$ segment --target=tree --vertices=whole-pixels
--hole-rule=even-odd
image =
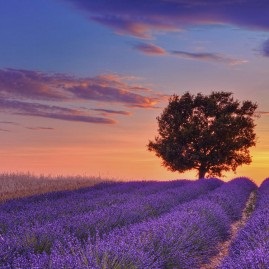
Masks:
[[[209,176],[222,176],[222,171],[227,171],[231,170],[235,172],[237,167],[243,164],[250,164],[252,160],[250,155],[249,148],[256,145],[256,136],[254,132],[254,120],[257,104],[250,101],[244,101],[241,103],[233,98],[232,92],[221,92],[213,92],[209,95],[204,95],[199,93],[195,96],[187,92],[180,97],[177,94],[170,97],[168,105],[157,119],[158,123],[158,131],[159,135],[155,137],[155,141],[149,141],[147,146],[149,151],[154,151],[157,156],[163,159],[162,165],[166,167],[171,171],[185,172],[186,170],[197,169],[199,178],[204,178],[206,174]]]

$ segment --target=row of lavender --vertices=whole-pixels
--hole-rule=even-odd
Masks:
[[[257,187],[247,178],[239,178],[224,184],[217,180],[202,180],[191,183],[185,183],[180,187],[173,186],[174,192],[169,189],[160,193],[166,193],[163,199],[154,200],[151,206],[155,203],[164,203],[169,197],[168,192],[177,194],[172,196],[177,202],[171,200],[172,205],[165,211],[161,205],[157,206],[158,210],[153,214],[149,214],[151,218],[146,217],[137,219],[133,222],[124,223],[120,229],[117,225],[103,233],[81,239],[70,227],[70,223],[65,224],[59,223],[61,229],[56,229],[59,234],[50,241],[52,243],[47,251],[40,250],[40,237],[34,237],[35,247],[37,239],[39,243],[39,250],[32,247],[27,249],[25,243],[21,249],[18,245],[10,247],[9,236],[2,236],[2,241],[7,246],[1,250],[6,252],[1,258],[2,268],[76,268],[80,269],[87,268],[95,269],[108,268],[115,269],[134,268],[139,269],[146,268],[199,268],[203,263],[207,263],[212,255],[217,253],[217,244],[228,238],[230,225],[233,221],[239,219],[250,192]],[[47,239],[57,225],[54,221],[50,226],[51,232],[45,235]],[[191,200],[192,192],[196,198],[199,194],[205,194],[200,198]],[[89,218],[83,223],[87,225],[91,218]],[[110,217],[113,219],[113,205]],[[10,255],[10,248],[16,255]],[[143,215],[143,210],[135,212]],[[111,221],[106,218],[103,223]],[[125,215],[129,210],[123,210]],[[77,225],[81,219],[77,218]],[[216,190],[208,192],[211,188]],[[41,232],[45,227],[40,227]],[[183,201],[190,201],[183,204]],[[130,197],[132,192],[128,192]]]
[[[170,211],[173,207],[196,198],[201,195],[205,194],[223,184],[220,180],[214,179],[210,180],[202,180],[195,182],[184,180],[169,182],[145,182],[113,183],[101,184],[95,187],[76,191],[60,192],[11,201],[0,206],[0,268],[34,268],[34,266],[29,264],[24,267],[20,263],[25,264],[33,255],[41,261],[40,257],[50,257],[49,261],[55,261],[52,252],[60,248],[56,247],[59,237],[63,243],[69,242],[67,238],[71,238],[84,246],[86,241],[94,242],[115,228],[122,227],[157,217]],[[44,268],[49,268],[47,264]]]
[[[223,262],[220,268],[223,269],[231,269],[235,268],[242,269],[248,268],[249,269],[258,269],[269,268],[269,200],[269,178],[265,180],[257,191],[257,196],[256,207],[254,212],[251,216],[244,228],[240,230],[230,248],[229,255]]]
[[[229,235],[230,224],[241,217],[241,214],[250,193],[256,186],[250,180],[243,178],[239,178],[226,184],[205,196],[178,207],[168,214],[155,219],[128,227],[124,229],[115,230],[104,238],[97,241],[94,245],[88,244],[81,257],[70,255],[70,248],[63,257],[74,258],[74,264],[79,264],[79,268],[149,268],[190,268],[195,269],[208,262],[210,258],[218,252],[217,245],[220,242],[226,240]],[[84,258],[87,257],[87,264]],[[68,249],[66,245],[63,249]]]

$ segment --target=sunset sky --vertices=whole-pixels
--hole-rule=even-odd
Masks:
[[[236,176],[247,176],[259,183],[269,175],[269,14],[269,2],[265,0],[256,1],[244,0],[192,0],[6,0],[0,2],[0,108],[1,112],[0,125],[1,146],[0,151],[0,171],[69,175],[80,174],[122,179],[161,179],[196,178],[196,171],[181,174],[168,172],[154,154],[147,151],[147,142],[158,134],[156,118],[167,104],[167,98],[174,93],[180,95],[187,91],[194,94],[201,92],[206,94],[212,91],[232,91],[236,99],[257,101],[261,117],[256,120],[257,146],[251,149],[252,164],[238,169],[236,175],[226,172],[227,180]]]

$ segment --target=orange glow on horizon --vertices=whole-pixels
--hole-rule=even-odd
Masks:
[[[196,179],[196,171],[190,171],[183,174],[169,172],[166,168],[161,166],[161,160],[152,153],[147,151],[145,146],[137,145],[122,148],[110,146],[106,149],[90,148],[81,146],[77,147],[39,148],[27,149],[27,153],[20,152],[6,153],[2,152],[1,170],[4,172],[28,172],[36,174],[55,175],[76,175],[99,176],[103,178],[110,178],[120,180],[161,180],[184,179]],[[268,175],[268,169],[269,155],[265,152],[255,149],[253,152],[253,161],[251,165],[245,165],[238,168],[236,174],[231,172],[224,174],[227,176],[221,179],[226,181],[239,176],[245,176],[250,178],[259,185]]]

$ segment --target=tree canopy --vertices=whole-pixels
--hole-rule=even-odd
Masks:
[[[255,110],[257,109],[257,104],[250,101],[239,102],[233,98],[233,92],[213,92],[207,96],[201,93],[194,95],[187,92],[181,96],[175,95],[171,96],[168,105],[157,119],[158,123],[158,136],[156,136],[154,141],[149,141],[147,146],[149,151],[154,151],[157,156],[162,158],[162,165],[166,167],[171,171],[183,172],[193,169],[197,169],[199,178],[203,178],[206,176],[222,176],[222,171],[227,171],[231,170],[235,172],[237,167],[244,164],[250,164],[252,160],[250,155],[249,148],[256,145],[256,135],[254,131],[255,124],[254,123]]]

